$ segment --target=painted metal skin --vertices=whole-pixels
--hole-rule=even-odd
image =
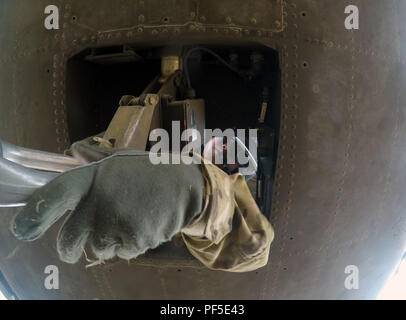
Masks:
[[[2,274],[2,290],[19,298],[54,299],[186,298],[211,299],[361,299],[374,298],[401,257],[405,247],[406,229],[406,125],[405,118],[406,2],[402,0],[351,0],[360,9],[360,29],[351,31],[344,29],[344,7],[350,3],[333,0],[318,1],[304,0],[256,0],[250,9],[243,7],[248,1],[208,1],[197,10],[195,1],[178,0],[168,1],[83,1],[61,0],[51,3],[60,6],[61,30],[46,30],[43,26],[45,7],[50,1],[5,0],[0,2],[0,137],[16,145],[53,152],[62,152],[69,144],[65,106],[65,80],[67,59],[84,48],[129,42],[149,45],[180,42],[214,42],[249,41],[261,43],[279,51],[282,75],[281,128],[271,218],[276,234],[267,267],[251,273],[235,274],[207,270],[190,256],[179,238],[130,263],[119,261],[88,269],[84,268],[85,260],[76,265],[64,264],[57,259],[55,241],[60,222],[39,241],[24,243],[15,239],[9,232],[9,223],[16,209],[2,209],[0,213],[0,270]],[[60,290],[46,290],[44,286],[44,268],[52,263],[60,269]],[[360,290],[345,290],[345,267],[349,265],[357,265],[360,273]],[[162,16],[170,17],[169,24],[161,22]]]

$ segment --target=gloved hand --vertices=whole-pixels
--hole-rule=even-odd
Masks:
[[[69,210],[73,210],[65,221],[59,232],[57,239],[57,250],[62,261],[75,264],[80,258],[88,238],[93,252],[99,260],[111,259],[115,256],[129,260],[162,243],[168,241],[202,211],[204,188],[204,179],[202,175],[200,165],[153,165],[150,161],[148,155],[130,154],[117,154],[99,161],[67,171],[36,191],[21,212],[17,214],[11,227],[12,231],[17,238],[27,241],[35,240],[44,234],[47,230],[51,226]]]

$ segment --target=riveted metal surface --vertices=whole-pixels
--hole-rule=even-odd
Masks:
[[[403,69],[399,62],[397,39],[389,44],[384,34],[397,34],[399,23],[395,13],[400,2],[393,1],[382,7],[380,3],[375,6],[368,2],[368,10],[362,11],[361,19],[369,17],[370,23],[363,23],[358,31],[344,30],[344,5],[337,9],[337,3],[327,1],[323,6],[310,1],[297,3],[287,2],[287,28],[283,36],[282,57],[283,80],[281,133],[276,186],[273,201],[273,216],[277,237],[272,247],[271,260],[263,289],[263,297],[288,298],[374,298],[382,286],[391,268],[401,256],[406,236],[397,231],[395,242],[392,230],[397,221],[403,221],[400,230],[404,230],[405,209],[390,200],[397,193],[403,193],[405,178],[399,137],[404,133],[401,90],[403,81],[399,77]],[[344,288],[345,267],[349,265],[357,265],[360,270],[361,283],[369,289],[349,291]],[[396,185],[392,179],[393,172],[400,172]],[[377,24],[373,25],[371,19],[381,17]],[[360,0],[360,10],[367,4]],[[314,23],[320,17],[322,21]]]
[[[73,2],[65,6],[67,19],[70,15],[71,22],[75,23],[80,28],[95,32],[107,33],[111,31],[127,32],[131,30],[141,33],[148,30],[157,32],[177,30],[178,33],[187,30],[193,31],[198,29],[208,31],[214,28],[218,30],[249,29],[277,32],[282,30],[282,0],[277,0],[240,2],[238,6],[231,0],[226,0],[219,3],[215,0],[196,1],[186,0],[171,0],[163,2],[159,0],[151,0],[147,1],[141,0],[134,1],[124,0],[117,2],[103,0],[98,3],[100,10],[81,2]],[[102,24],[100,19],[105,20]]]
[[[3,1],[0,5],[1,28],[0,41],[5,48],[0,55],[0,98],[1,104],[0,137],[15,144],[52,151],[61,151],[69,144],[66,126],[65,93],[66,61],[73,55],[89,47],[128,43],[151,46],[166,43],[183,42],[224,43],[246,41],[261,43],[280,51],[282,82],[281,123],[277,166],[271,218],[276,234],[267,267],[245,274],[232,274],[207,270],[189,255],[181,242],[175,240],[129,264],[121,261],[88,269],[84,268],[85,261],[76,265],[64,264],[57,259],[55,243],[59,223],[41,240],[29,244],[16,241],[7,229],[14,210],[1,210],[0,239],[0,269],[15,292],[22,298],[212,298],[270,299],[353,298],[374,298],[403,252],[406,235],[406,172],[405,79],[405,2],[400,0],[355,0],[350,2],[360,8],[360,29],[351,31],[344,29],[344,8],[348,4],[333,0],[315,1],[310,0],[271,2],[283,6],[283,14],[275,9],[253,16],[220,6],[218,11],[204,6],[198,15],[192,6],[162,7],[162,11],[144,1],[108,1],[55,1],[61,11],[61,30],[47,32],[43,27],[45,0],[38,0],[29,5],[24,1]],[[43,285],[44,269],[49,263],[60,267],[61,290],[46,290]],[[360,290],[344,289],[346,265],[357,265],[360,271]],[[257,0],[254,7],[268,9],[269,1]],[[253,2],[241,1],[239,8]]]

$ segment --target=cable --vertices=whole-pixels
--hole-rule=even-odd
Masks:
[[[226,61],[213,51],[210,49],[202,47],[195,47],[186,52],[185,56],[184,57],[184,70],[188,88],[190,89],[192,88],[191,83],[188,67],[188,60],[191,54],[196,51],[203,51],[208,53],[215,57],[218,60],[232,71],[240,75],[240,76],[244,76],[244,73],[234,67]]]

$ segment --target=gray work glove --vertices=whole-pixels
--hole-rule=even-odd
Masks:
[[[129,260],[162,243],[168,241],[202,211],[203,201],[204,179],[202,175],[200,165],[153,165],[150,161],[148,155],[126,154],[116,154],[99,161],[67,171],[36,191],[23,209],[16,216],[11,228],[16,237],[25,241],[31,241],[40,237],[60,218],[69,210],[73,210],[65,221],[59,232],[57,240],[57,250],[62,261],[75,264],[80,258],[88,238],[93,252],[99,260],[111,259],[115,256]]]

